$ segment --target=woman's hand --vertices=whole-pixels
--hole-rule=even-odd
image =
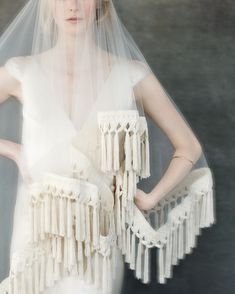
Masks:
[[[21,154],[20,156],[22,145],[18,144],[16,144],[15,151],[15,161],[18,167],[20,173],[24,182],[28,184],[30,184],[32,181],[32,179],[26,167],[21,159]]]
[[[134,201],[137,207],[141,210],[149,210],[153,208],[157,205],[158,200],[156,196],[150,193],[146,193],[143,191],[139,189],[137,189],[135,199],[134,197]]]
[[[8,140],[0,139],[0,155],[2,155],[14,161],[17,165],[19,169],[19,171],[23,179],[23,181],[27,183],[31,183],[32,180],[26,167],[23,162],[21,154],[22,145]]]

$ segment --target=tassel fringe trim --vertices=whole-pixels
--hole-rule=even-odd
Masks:
[[[114,174],[120,170],[122,155],[124,155],[125,167],[125,171],[133,171],[141,178],[146,178],[150,176],[149,149],[149,138],[146,118],[139,116],[138,110],[128,110],[124,111],[116,111],[98,112],[97,116],[98,118],[98,125],[101,135],[101,170],[104,172],[113,172]]]

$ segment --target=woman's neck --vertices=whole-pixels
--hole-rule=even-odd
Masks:
[[[89,67],[93,62],[94,58],[97,58],[97,53],[98,55],[99,50],[97,46],[94,42],[94,40],[88,32],[85,33],[87,34],[67,35],[63,34],[59,35],[58,41],[56,47],[59,51],[58,52],[62,54],[62,58],[65,58],[66,64],[68,67],[69,71],[73,71],[76,63],[76,68],[85,69]]]

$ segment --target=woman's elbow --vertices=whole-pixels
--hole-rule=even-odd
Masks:
[[[201,157],[203,150],[202,152],[202,147],[199,141],[195,142],[197,143],[193,143],[192,147],[194,159],[194,163],[195,162]]]
[[[198,140],[194,140],[190,142],[188,140],[187,144],[182,145],[177,148],[176,147],[175,154],[184,155],[191,159],[195,164],[197,161],[201,156],[203,151],[202,152],[202,147],[199,141]]]

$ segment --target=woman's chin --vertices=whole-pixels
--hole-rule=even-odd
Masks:
[[[67,34],[65,35],[73,36],[77,36],[82,34],[86,32],[87,30],[86,26],[83,24],[79,24],[75,23],[77,24],[71,24],[66,27],[64,31]]]

